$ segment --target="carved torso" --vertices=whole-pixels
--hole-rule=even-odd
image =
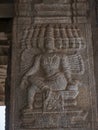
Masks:
[[[58,72],[59,72],[60,58],[57,54],[53,53],[55,54],[52,53],[51,54],[47,54],[42,56],[41,61],[41,66],[43,69],[47,77],[49,77],[53,75]]]
[[[61,59],[60,55],[59,55],[55,53],[47,53],[49,54],[42,55],[41,59],[40,63],[41,61],[41,66],[45,74],[45,79],[46,85],[47,83],[49,87],[54,90],[64,90],[66,88],[67,82],[65,77],[63,73],[60,72],[60,67]]]

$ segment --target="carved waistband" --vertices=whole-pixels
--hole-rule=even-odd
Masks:
[[[47,75],[46,80],[53,80],[53,81],[62,75],[62,73],[60,72],[56,72],[56,73],[50,76],[48,76]]]

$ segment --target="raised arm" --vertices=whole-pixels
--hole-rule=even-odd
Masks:
[[[30,76],[34,74],[39,70],[40,64],[40,60],[41,56],[37,56],[35,59],[34,64],[33,65],[25,75],[25,77],[26,77]]]
[[[27,73],[23,76],[20,84],[21,89],[24,89],[27,85],[28,81],[27,83],[27,77],[33,75],[39,70],[40,64],[40,60],[41,56],[37,56],[35,59],[33,67],[31,67]]]

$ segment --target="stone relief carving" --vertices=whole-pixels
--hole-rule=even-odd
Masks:
[[[16,14],[18,17],[23,17],[28,18],[26,17],[32,18],[33,16],[33,18],[32,22],[37,23],[46,23],[44,24],[51,23],[65,23],[69,24],[74,23],[87,23],[88,20],[87,19],[88,14],[89,10],[89,5],[87,0],[77,0],[79,1],[73,0],[45,0],[38,2],[37,1],[34,6],[33,3],[34,5],[34,0],[26,1],[28,0],[20,0],[16,8],[17,11]]]
[[[89,13],[89,0],[17,0],[15,3],[15,9],[16,15],[14,19],[13,27],[14,33],[12,50],[13,50],[12,56],[11,79],[11,96],[10,123],[10,129],[19,130],[66,130],[95,130],[95,124],[96,124],[95,120],[97,114],[96,109],[96,104],[95,97],[96,99],[95,88],[95,84],[93,71],[94,71],[93,61],[91,33],[91,29]]]
[[[46,53],[44,53],[41,55],[37,56],[34,62],[33,68],[32,66],[28,72],[27,72],[23,78],[23,80],[21,85],[23,88],[25,81],[28,79],[26,78],[33,75],[34,77],[33,79],[32,77],[32,82],[33,82],[30,88],[29,87],[28,101],[28,105],[30,109],[32,109],[32,105],[34,100],[35,93],[38,91],[42,90],[49,90],[50,92],[45,104],[47,104],[48,100],[52,97],[51,93],[52,95],[51,91],[64,91],[66,88],[68,83],[72,82],[70,71],[70,67],[69,69],[67,58],[66,55],[63,55],[54,53],[53,48],[52,46],[48,45],[47,44],[47,48]],[[71,83],[71,86],[68,88],[73,90],[70,95],[66,93],[67,97],[64,98],[75,98],[76,94],[77,96],[78,91],[77,90],[78,85],[77,81],[76,83]],[[38,76],[36,77],[35,78],[34,74],[36,74],[38,70],[40,70],[41,68],[44,72],[44,79]],[[76,91],[75,89],[76,87]],[[50,43],[51,45],[51,42]]]
[[[80,53],[80,50],[84,49],[86,46],[84,40],[84,39],[80,34],[80,30],[75,26],[69,26],[62,24],[56,24],[58,25],[53,24],[49,24],[45,25],[38,25],[32,26],[32,29],[29,28],[25,33],[26,33],[26,40],[21,40],[22,55],[21,70],[23,67],[25,71],[26,68],[24,67],[26,63],[25,59],[26,57],[31,59],[29,67],[27,66],[25,67],[29,68],[23,74],[20,86],[22,90],[27,88],[27,105],[22,109],[23,117],[31,113],[31,115],[37,112],[41,112],[39,113],[42,114],[42,118],[44,118],[42,113],[44,112],[53,113],[57,112],[58,113],[66,113],[70,115],[66,117],[70,119],[70,123],[72,123],[80,119],[79,121],[85,121],[86,117],[87,117],[88,113],[83,110],[79,108],[78,107],[77,102],[77,98],[79,94],[79,87],[81,84],[83,85],[79,80],[79,79],[74,77],[74,75],[82,75],[84,72],[84,65],[82,57]],[[49,119],[51,119],[50,118],[49,114],[47,118]],[[27,56],[32,55],[31,58]],[[33,51],[33,49],[38,51]],[[25,42],[25,47],[24,45]],[[43,125],[43,120],[42,123]]]

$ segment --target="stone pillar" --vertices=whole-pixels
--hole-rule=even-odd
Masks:
[[[11,91],[10,126],[10,130],[74,130],[96,130],[96,114],[97,116],[96,107],[96,102],[95,85],[93,68],[93,53],[91,36],[91,26],[88,20],[87,12],[89,11],[89,4],[87,0],[62,0],[49,0],[38,1],[28,0],[20,0],[15,4],[16,10],[16,15],[14,19],[13,30],[13,36],[12,59],[11,84]]]

